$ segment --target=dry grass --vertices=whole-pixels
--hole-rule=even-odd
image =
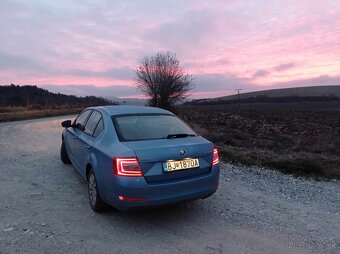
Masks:
[[[75,114],[79,113],[82,109],[83,108],[73,108],[53,109],[31,110],[27,110],[26,108],[14,107],[16,108],[12,108],[6,109],[0,108],[0,122],[12,121],[21,120],[25,120],[30,119],[47,117],[56,116],[62,115]]]

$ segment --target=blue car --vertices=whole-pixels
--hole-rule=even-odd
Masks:
[[[217,150],[211,142],[200,136],[181,120],[171,112],[159,108],[132,106],[106,106],[88,108],[81,112],[74,121],[68,120],[62,122],[63,130],[60,156],[63,163],[72,163],[77,170],[87,181],[90,207],[96,212],[102,211],[109,205],[121,210],[140,207],[149,207],[196,199],[205,198],[211,195],[217,190],[219,181],[219,158]]]

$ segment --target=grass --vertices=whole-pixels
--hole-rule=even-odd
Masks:
[[[311,153],[301,152],[297,153],[293,152],[285,154],[269,150],[249,149],[227,146],[223,146],[218,148],[221,156],[224,160],[228,161],[240,163],[247,165],[255,165],[264,166],[280,170],[285,173],[301,176],[320,177],[340,179],[339,169],[340,165],[340,161],[339,158],[325,155],[316,155]]]
[[[0,122],[6,122],[10,121],[23,120],[39,118],[50,117],[55,116],[59,116],[73,114],[78,114],[84,108],[70,108],[48,109],[39,109],[31,110],[33,109],[28,110],[25,108],[21,108],[17,107],[8,109],[10,108],[3,109],[5,108],[0,108]]]

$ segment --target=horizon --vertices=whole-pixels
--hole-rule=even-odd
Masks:
[[[10,1],[0,2],[2,21],[0,25],[0,84],[36,85],[51,91],[80,96],[108,94],[113,97],[126,98],[142,98],[134,86],[134,71],[143,57],[150,56],[160,51],[170,51],[176,53],[186,71],[195,78],[195,88],[188,99],[212,98],[236,94],[235,89],[242,89],[242,93],[264,90],[297,87],[336,85],[340,83],[340,1],[280,1],[268,4],[262,1],[218,1],[211,3],[204,1],[131,1],[127,2],[107,1],[96,2],[86,1]]]
[[[340,94],[340,85],[328,85],[326,86],[307,86],[283,88],[277,88],[261,90],[257,90],[248,92],[244,92],[240,91],[240,95],[251,96],[254,94],[266,94],[279,91],[283,93],[280,97],[292,96],[305,97],[314,97],[316,91],[320,93],[319,97],[330,96],[335,96],[339,98]],[[102,88],[96,88],[97,95],[93,95],[99,98],[103,98],[112,101],[128,103],[134,103],[129,105],[138,105],[146,102],[147,98],[142,96],[138,97],[131,96],[129,97],[118,97],[110,95],[104,94],[104,92],[108,92],[106,90],[98,91]],[[224,96],[213,97],[199,98],[187,98],[183,99],[180,103],[190,102],[191,101],[223,99],[232,98],[239,95],[236,90],[236,93]],[[66,95],[72,95],[80,98],[88,96],[93,96],[90,94],[78,95],[65,91],[54,91],[47,88],[41,87],[34,85],[24,85],[11,84],[2,86],[36,86],[37,88],[44,89],[51,93],[57,94],[58,93]],[[291,95],[284,94],[285,92],[290,91],[291,89]],[[304,95],[300,94],[302,89]],[[271,98],[274,95],[270,95]]]

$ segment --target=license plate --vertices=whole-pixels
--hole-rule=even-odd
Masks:
[[[163,166],[164,172],[169,172],[174,171],[187,169],[194,168],[198,168],[199,166],[199,159],[185,159],[183,160],[169,160],[164,163],[163,162]]]

